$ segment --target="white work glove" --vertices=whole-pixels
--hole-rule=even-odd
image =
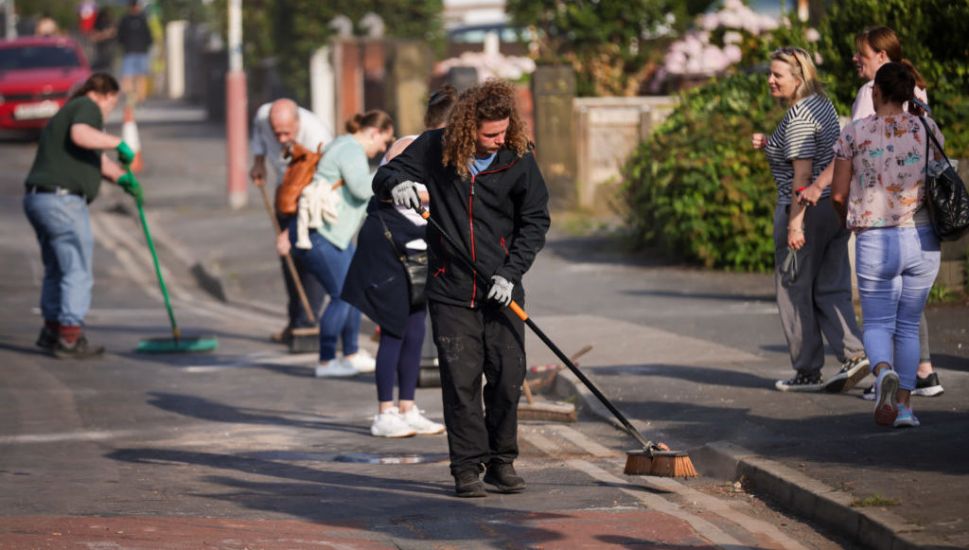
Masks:
[[[503,306],[508,306],[512,300],[512,292],[514,285],[510,281],[499,275],[494,275],[491,279],[491,286],[488,293],[487,298],[495,301],[499,303]]]
[[[421,209],[421,200],[418,191],[418,184],[412,181],[405,181],[393,187],[391,191],[392,198],[395,205],[416,210]]]

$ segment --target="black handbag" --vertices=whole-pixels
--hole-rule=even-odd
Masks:
[[[384,234],[404,268],[407,280],[411,308],[421,307],[426,304],[425,290],[428,273],[428,256],[427,251],[417,251],[409,254],[404,251],[399,250],[388,227],[380,213],[375,212],[383,227]]]
[[[959,176],[946,155],[941,145],[929,129],[924,118],[920,117],[927,134],[926,147],[925,200],[934,231],[940,240],[945,241],[958,240],[969,228],[969,194],[964,183]],[[929,143],[930,139],[939,150],[946,162],[947,166],[944,171],[934,177],[929,174]]]

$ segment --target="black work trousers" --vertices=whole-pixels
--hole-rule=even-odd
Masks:
[[[313,313],[313,319],[307,318],[306,312],[284,257],[280,257],[280,261],[287,295],[287,312],[288,320],[287,327],[291,329],[316,326],[320,318],[321,308],[326,292],[317,279],[299,263],[295,263],[296,270]],[[283,229],[288,227],[291,216],[276,215]]]
[[[525,373],[524,323],[510,312],[494,303],[488,303],[477,309],[431,302],[430,313],[440,367],[444,415],[448,439],[452,476],[467,470],[480,471],[480,466],[490,463],[512,463],[518,456],[517,431],[517,408]],[[485,381],[482,392],[482,374]]]

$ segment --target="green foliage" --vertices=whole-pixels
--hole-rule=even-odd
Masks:
[[[969,99],[965,96],[969,90],[969,40],[969,2],[945,0],[845,0],[831,4],[819,30],[821,34],[820,52],[824,61],[821,71],[828,76],[827,85],[840,112],[847,112],[860,85],[852,59],[855,48],[854,38],[857,33],[872,25],[885,25],[895,30],[901,40],[904,55],[911,60],[927,81],[930,104],[934,107],[932,117],[939,122],[947,139],[946,148],[950,156],[969,157]]]
[[[370,11],[382,17],[386,27],[386,35],[390,37],[426,40],[433,45],[443,40],[443,26],[442,22],[443,0],[335,0],[324,2],[317,0],[245,0],[243,19],[244,55],[249,66],[263,59],[274,58],[282,80],[298,101],[306,101],[309,91],[309,60],[315,51],[326,44],[333,33],[329,23],[339,15],[346,15],[355,25],[355,34],[362,35],[365,31],[359,27],[360,20]],[[226,22],[226,0],[214,0],[214,9],[216,19],[224,35]]]
[[[45,15],[50,17],[56,21],[60,29],[69,31],[77,28],[78,24],[78,9],[79,3],[75,0],[30,0],[28,1],[18,0],[16,6],[18,17],[23,18],[38,18]]]
[[[693,0],[686,2],[671,0],[507,0],[506,10],[515,25],[534,28],[538,36],[541,62],[569,62],[576,70],[578,95],[634,95],[645,77],[653,72],[671,36],[659,30],[668,24],[667,15],[673,15],[677,26],[682,26],[691,20],[690,16],[701,12],[711,4],[713,0]]]
[[[681,103],[649,140],[642,142],[625,167],[624,190],[630,211],[629,224],[636,243],[657,245],[671,256],[700,263],[707,267],[720,267],[737,270],[768,270],[773,264],[772,224],[775,192],[768,165],[761,152],[753,150],[750,144],[751,133],[774,128],[784,112],[771,101],[763,75],[739,74],[715,80],[705,86],[681,94]]]

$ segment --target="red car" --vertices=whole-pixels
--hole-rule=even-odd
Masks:
[[[64,104],[72,91],[89,77],[91,72],[87,59],[77,43],[69,38],[57,37],[27,37],[6,41],[0,41],[0,129],[41,129],[47,122]]]

